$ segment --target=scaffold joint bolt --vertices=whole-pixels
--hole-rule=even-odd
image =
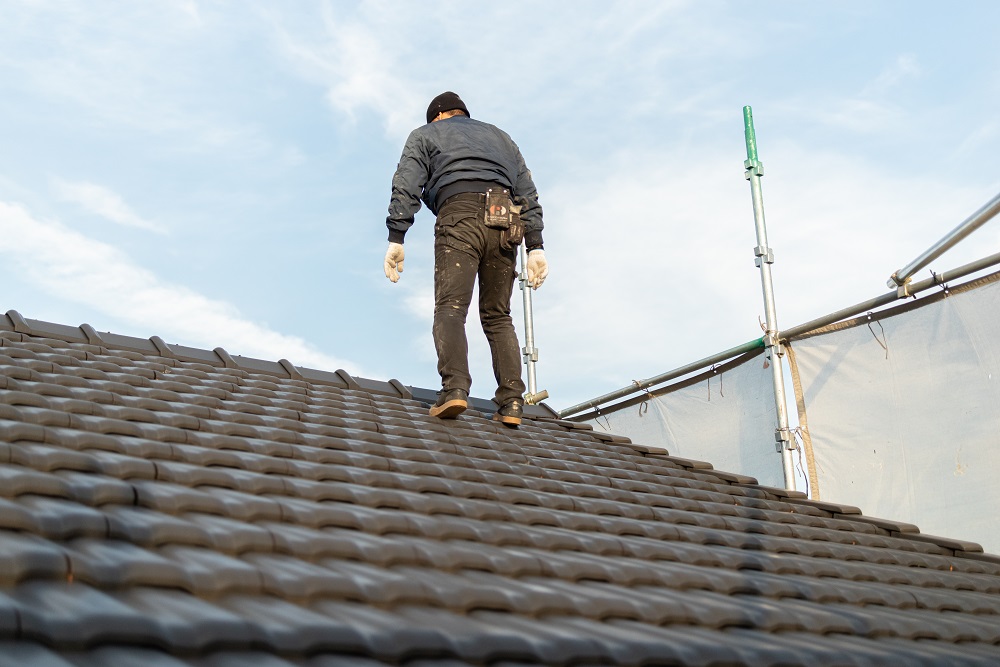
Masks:
[[[763,165],[761,161],[753,159],[747,159],[744,163],[746,170],[745,176],[749,181],[751,175],[762,176],[763,174]]]
[[[763,263],[772,264],[774,263],[774,255],[773,250],[765,246],[757,246],[754,248],[755,260],[755,264],[759,269]]]
[[[783,429],[779,428],[775,432],[776,451],[780,452],[786,449],[792,449],[790,434],[787,428]]]

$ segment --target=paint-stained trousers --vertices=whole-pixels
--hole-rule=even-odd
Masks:
[[[465,326],[476,280],[478,275],[480,320],[491,349],[493,369],[497,384],[495,399],[501,406],[516,398],[521,398],[525,390],[521,374],[521,362],[519,345],[510,314],[510,301],[516,273],[516,250],[504,251],[499,247],[500,230],[486,227],[483,221],[484,198],[477,193],[455,195],[448,199],[438,212],[435,230],[435,304],[433,332],[443,390],[462,389],[469,392],[472,382],[468,362],[468,347]]]

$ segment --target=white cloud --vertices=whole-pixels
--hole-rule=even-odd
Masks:
[[[490,118],[522,116],[527,109],[591,107],[603,92],[630,82],[643,88],[643,97],[628,104],[659,106],[669,99],[677,74],[662,67],[665,60],[707,52],[738,53],[728,20],[716,17],[706,29],[696,25],[695,16],[718,7],[716,3],[662,2],[653,7],[641,2],[618,4],[592,3],[579,11],[517,3],[485,8],[464,3],[447,3],[430,11],[421,4],[370,0],[350,9],[342,4],[324,3],[321,23],[291,25],[287,16],[271,15],[280,48],[302,76],[325,87],[328,105],[352,121],[362,114],[373,114],[384,122],[388,136],[398,140],[423,121],[423,111],[433,96],[449,88],[467,100],[489,102]],[[494,42],[489,26],[505,26]],[[470,107],[475,118],[479,107]],[[430,20],[434,30],[424,29]]]
[[[168,2],[125,4],[93,2],[84,7],[68,3],[41,2],[21,5],[0,23],[0,70],[7,86],[63,122],[90,132],[97,128],[112,129],[118,134],[135,132],[163,153],[195,152],[254,158],[279,155],[288,148],[274,142],[263,127],[233,105],[241,103],[230,80],[241,71],[231,62],[219,58],[219,51],[232,43],[246,41],[245,32],[260,36],[253,8],[219,14],[220,8],[202,8],[193,0],[172,0]]]
[[[85,210],[122,226],[135,228],[162,234],[166,234],[166,229],[160,225],[144,218],[135,213],[124,201],[121,197],[114,192],[102,186],[87,182],[71,182],[58,179],[52,184],[56,193],[61,199],[77,204]]]
[[[247,319],[231,304],[209,298],[185,287],[168,283],[135,263],[113,246],[96,241],[67,228],[58,222],[37,220],[21,206],[0,202],[0,250],[6,269],[16,271],[17,277],[30,282],[56,297],[85,305],[103,314],[159,335],[167,340],[210,349],[221,345],[232,354],[268,359],[287,358],[295,364],[325,370],[342,368],[356,374],[357,366],[350,362],[327,355],[302,339],[277,332]]]
[[[327,87],[326,99],[330,106],[354,121],[359,113],[374,113],[385,119],[387,131],[393,137],[406,136],[414,124],[414,103],[422,97],[405,71],[406,54],[413,42],[413,36],[405,34],[413,29],[413,24],[407,21],[408,12],[411,19],[425,10],[405,5],[373,2],[363,4],[361,18],[347,17],[348,11],[325,2],[322,6],[322,31],[317,35],[309,35],[312,27],[292,33],[273,17],[279,47],[305,77]]]

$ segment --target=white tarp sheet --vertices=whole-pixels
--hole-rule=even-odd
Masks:
[[[666,448],[671,455],[709,462],[717,469],[756,477],[760,484],[784,488],[781,458],[775,447],[774,437],[776,422],[771,370],[764,367],[764,355],[759,353],[737,365],[729,363],[716,373],[709,373],[671,387],[668,393],[650,397],[643,403],[633,400],[616,409],[604,410],[599,417],[585,420],[597,429],[628,437],[635,443]]]
[[[820,495],[825,500],[856,505],[867,515],[915,523],[924,533],[979,542],[988,553],[1000,554],[1000,303],[1000,282],[988,278],[938,297],[913,304],[879,320],[860,318],[847,326],[837,325],[833,331],[791,341],[799,380],[804,392],[805,418],[800,414],[800,422],[808,425]]]

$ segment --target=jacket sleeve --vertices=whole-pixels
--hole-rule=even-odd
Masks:
[[[386,223],[388,230],[388,238],[390,242],[403,243],[405,233],[414,222],[414,217],[420,208],[423,189],[429,177],[429,161],[421,138],[415,129],[409,136],[404,146],[403,152],[392,180],[392,190]]]
[[[525,230],[524,237],[527,249],[542,247],[543,243],[542,234],[543,227],[542,208],[538,201],[538,194],[530,173],[520,152],[515,145],[518,172],[513,190],[515,202],[523,207],[520,214]]]

